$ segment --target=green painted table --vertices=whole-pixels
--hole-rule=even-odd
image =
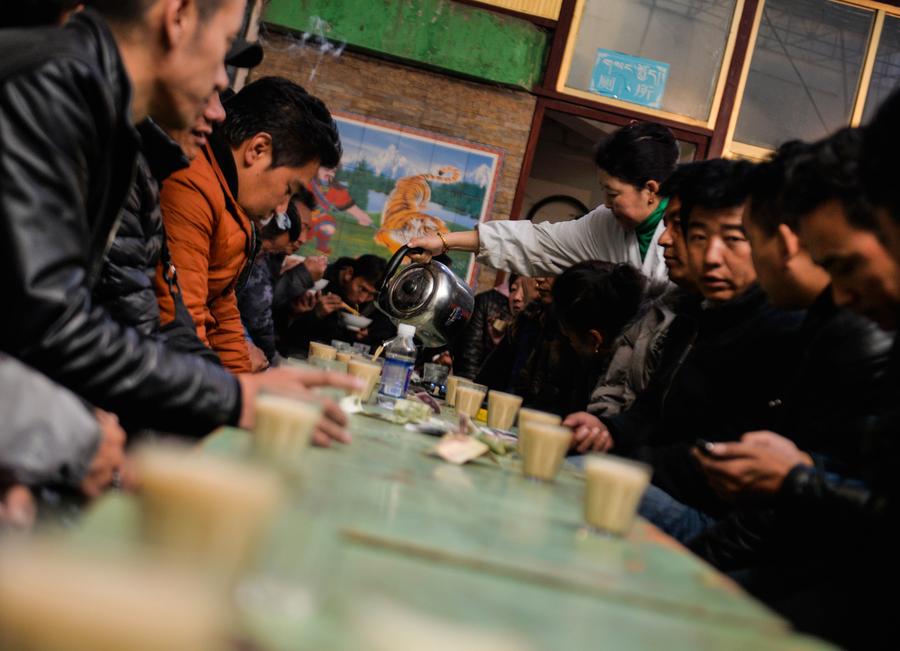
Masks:
[[[792,634],[786,623],[650,525],[640,520],[624,540],[587,532],[581,518],[583,477],[572,469],[564,469],[554,484],[536,483],[522,478],[516,458],[501,458],[499,465],[485,459],[458,468],[426,454],[437,440],[364,415],[351,418],[353,445],[311,450],[291,469],[290,498],[259,558],[257,571],[237,592],[247,631],[269,649],[360,649],[356,615],[383,601],[456,627],[514,636],[531,649],[826,649],[820,642]],[[128,540],[136,536],[138,513],[132,498],[117,496],[102,501],[86,516],[76,536],[93,544],[102,537]],[[240,458],[250,456],[250,433],[225,428],[207,440],[206,452]]]

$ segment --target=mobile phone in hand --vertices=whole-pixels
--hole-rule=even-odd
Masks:
[[[694,443],[694,445],[702,455],[712,458],[715,458],[716,456],[712,450],[713,444],[706,440],[701,438],[697,438]]]

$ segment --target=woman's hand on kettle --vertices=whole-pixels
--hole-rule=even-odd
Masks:
[[[427,235],[415,238],[409,241],[407,245],[410,249],[419,248],[423,250],[422,252],[409,254],[410,259],[414,262],[424,264],[429,262],[432,257],[439,255],[444,251],[444,243],[438,235]]]
[[[433,256],[439,255],[445,251],[445,241],[448,249],[475,252],[480,249],[480,242],[478,230],[470,231],[456,231],[443,234],[443,240],[438,234],[432,234],[421,237],[415,238],[406,245],[410,248],[423,248],[425,253],[410,254],[410,258],[415,262],[426,263],[430,261]]]

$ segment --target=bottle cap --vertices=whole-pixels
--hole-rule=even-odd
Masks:
[[[413,325],[404,323],[398,324],[398,336],[407,337],[413,338],[417,328]]]

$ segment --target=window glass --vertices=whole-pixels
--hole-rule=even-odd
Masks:
[[[866,48],[874,20],[874,11],[829,1],[766,0],[763,11],[734,137],[734,141],[771,149],[790,139],[816,140],[850,123]]]
[[[585,0],[582,19],[578,27],[571,65],[565,84],[570,88],[616,97],[639,106],[647,106],[705,121],[709,116],[735,9],[736,0]],[[612,54],[598,54],[598,48]],[[663,70],[665,78],[661,84],[660,77]]]

